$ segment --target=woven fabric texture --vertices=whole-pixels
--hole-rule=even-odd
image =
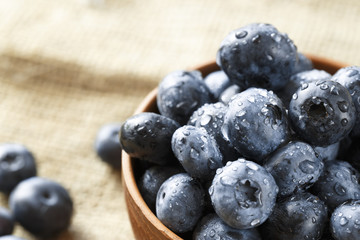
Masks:
[[[1,0],[0,8],[0,142],[13,142],[25,144],[34,154],[38,165],[38,175],[58,181],[68,189],[74,200],[75,212],[71,228],[57,239],[91,240],[96,239],[134,239],[126,210],[120,172],[112,169],[100,161],[93,149],[94,139],[99,128],[104,124],[112,122],[122,122],[129,117],[148,92],[156,86],[167,73],[174,70],[187,69],[214,59],[219,45],[228,32],[252,22],[268,22],[291,37],[300,51],[354,65],[360,65],[360,56],[357,52],[360,41],[359,21],[360,2],[356,0],[299,0],[295,1],[275,0],[230,0],[226,1],[186,0],[163,1],[157,0],[142,1],[138,0]],[[35,239],[17,224],[14,234],[27,239]],[[7,196],[0,195],[1,204],[7,207]]]

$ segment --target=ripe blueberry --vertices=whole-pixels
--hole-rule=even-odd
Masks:
[[[289,115],[294,131],[303,139],[309,143],[316,146],[325,146],[336,143],[348,135],[354,126],[356,118],[354,105],[351,96],[346,88],[336,82],[328,80],[321,80],[319,81],[313,81],[304,83],[294,94],[290,102],[289,111]]]
[[[238,85],[243,89],[251,87],[257,87],[275,90],[284,87],[294,70],[297,59],[297,51],[295,46],[286,34],[282,34],[273,26],[269,24],[255,23],[244,26],[231,32],[222,42],[217,54],[217,62],[220,67],[229,77],[230,81]]]
[[[324,162],[324,161],[335,160],[337,158],[340,146],[340,142],[336,142],[336,143],[324,147],[316,146],[314,148],[314,150],[317,154],[319,159]]]
[[[229,79],[226,74],[222,71],[215,71],[206,76],[204,79],[205,84],[208,86],[209,90],[213,97],[213,100],[216,101],[219,99],[220,95],[225,89],[231,85],[231,83]]]
[[[162,115],[173,119],[182,125],[186,124],[193,112],[198,108],[204,104],[212,101],[211,94],[201,75],[201,73],[197,71],[175,71],[168,74],[160,83],[158,87],[157,104],[159,111]]]
[[[288,108],[293,95],[301,86],[306,86],[306,83],[313,81],[326,80],[330,80],[331,76],[328,72],[327,72],[323,70],[313,69],[311,70],[303,71],[296,74],[292,75],[289,81],[284,88],[283,88],[276,92],[279,98],[283,101],[284,105]]]
[[[25,179],[35,176],[37,173],[35,160],[33,154],[24,146],[20,144],[10,143],[0,144],[0,191],[6,193],[10,193],[19,182]]]
[[[186,173],[179,173],[166,180],[161,186],[157,194],[156,205],[156,215],[162,223],[176,233],[183,233],[194,229],[199,219],[201,218],[204,206],[204,191],[201,184],[195,179],[191,177]]]
[[[298,61],[296,62],[295,67],[293,71],[293,75],[294,74],[305,71],[311,70],[313,69],[313,65],[312,61],[308,57],[303,54],[299,52],[298,53]]]
[[[299,192],[282,200],[275,205],[273,212],[263,226],[261,226],[262,234],[265,240],[283,240],[320,239],[324,230],[327,220],[327,207],[319,198],[307,192]]]
[[[221,128],[224,122],[224,116],[227,110],[227,106],[220,102],[215,103],[205,104],[194,112],[190,118],[188,124],[196,127],[200,127],[205,128],[210,135],[215,139],[223,156],[223,163],[225,163],[229,160],[235,160],[240,157],[240,155],[222,136],[221,132]]]
[[[324,162],[324,169],[322,174],[312,188],[311,191],[315,194],[322,200],[325,202],[329,209],[333,210],[339,205],[348,200],[356,200],[360,199],[360,186],[359,181],[360,177],[360,173],[347,162],[336,160]]]
[[[356,123],[353,129],[350,134],[354,136],[360,137],[360,66],[349,66],[340,69],[333,75],[332,80],[337,82],[347,88],[353,100],[354,106],[355,104],[356,114]]]
[[[256,228],[246,229],[236,229],[231,227],[224,222],[214,213],[210,213],[201,219],[201,220],[198,224],[193,233],[193,239],[196,240],[221,239],[232,240],[261,240],[261,236]]]
[[[237,85],[236,84],[232,84],[232,85],[228,87],[223,91],[219,97],[219,101],[225,104],[228,104],[233,96],[236,94],[241,92],[241,88]]]
[[[16,221],[20,223],[24,228],[36,236],[43,237],[53,237],[69,227],[73,211],[73,203],[69,194],[65,188],[58,183],[48,179],[37,177],[33,177],[20,182],[10,195],[9,202],[10,208]]]
[[[351,240],[360,239],[360,227],[359,229],[360,221],[360,200],[354,200],[352,201],[346,202],[337,207],[334,211],[331,216],[330,223],[330,229],[333,236],[336,240]]]
[[[141,194],[147,204],[151,210],[155,212],[156,196],[159,189],[163,182],[172,176],[176,174],[181,172],[181,169],[173,167],[163,166],[156,166],[156,165],[147,169],[141,177],[138,182],[138,187]]]
[[[121,123],[110,123],[112,124],[107,124],[101,127],[98,132],[94,144],[94,148],[97,154],[101,159],[103,161],[115,168],[121,168],[121,151],[122,151],[119,140],[119,132],[121,127]]]
[[[127,119],[123,124],[120,130],[120,144],[123,150],[132,157],[154,163],[163,165],[174,160],[174,157],[171,148],[171,137],[175,130],[181,126],[175,121],[169,118],[159,114],[146,112],[135,115]]]
[[[242,155],[257,162],[261,163],[266,156],[272,152],[282,144],[286,142],[290,136],[286,111],[281,101],[273,92],[258,88],[250,88],[235,95],[231,100],[224,118],[224,123],[221,130],[223,137]]]
[[[278,149],[269,157],[264,166],[268,172],[270,172],[274,178],[279,188],[279,196],[288,196],[297,190],[302,189],[302,190],[307,189],[316,182],[323,170],[323,164],[321,160],[316,157],[316,154],[312,147],[308,144],[303,142],[291,142],[286,145]]]
[[[222,161],[223,157],[215,140],[206,130],[205,128],[199,128],[189,125],[184,125],[175,131],[172,137],[171,143],[172,149],[176,157],[180,162],[183,167],[190,176],[204,180],[208,180],[212,179],[215,174],[216,169],[223,166]]]
[[[218,169],[216,174],[209,189],[209,192],[214,210],[225,223],[234,228],[241,229],[247,229],[256,227],[262,224],[269,216],[275,204],[278,191],[278,188],[274,179],[271,174],[262,167],[254,162],[243,159],[237,159],[239,160],[227,162],[226,166]]]

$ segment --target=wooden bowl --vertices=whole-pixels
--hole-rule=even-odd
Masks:
[[[183,239],[174,233],[160,222],[160,221],[148,207],[142,197],[137,186],[135,177],[137,170],[134,164],[134,160],[130,158],[123,150],[122,155],[122,178],[124,189],[127,208],[133,231],[136,239],[139,240],[179,240]],[[345,67],[345,65],[334,61],[310,55],[306,55],[313,61],[314,68],[321,69],[333,74],[340,68]],[[145,98],[133,114],[136,114],[142,112],[158,112],[156,104],[156,98],[157,90],[155,87]],[[199,66],[193,69],[198,70],[205,76],[214,71],[219,70],[219,68],[214,61]]]

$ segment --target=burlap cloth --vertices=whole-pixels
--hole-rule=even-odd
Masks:
[[[285,1],[275,0],[229,0],[225,1],[187,0],[162,1],[158,0],[30,0],[1,0],[0,5],[0,142],[16,142],[24,144],[35,154],[38,165],[38,175],[59,181],[70,191],[75,203],[75,213],[71,228],[57,239],[134,239],[126,211],[120,174],[100,161],[93,150],[93,143],[100,125],[111,122],[121,122],[132,115],[135,108],[149,91],[156,86],[164,75],[173,70],[189,68],[214,59],[219,43],[231,30],[252,22],[269,22],[291,37],[300,51],[338,60],[353,65],[360,65],[359,45],[360,41],[360,4],[358,0],[339,1],[319,0]],[[16,226],[15,235],[30,239],[35,239],[20,227]],[[1,204],[7,207],[7,198],[1,195]]]

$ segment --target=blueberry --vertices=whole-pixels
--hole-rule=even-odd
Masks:
[[[292,98],[293,94],[301,87],[305,87],[308,82],[313,81],[326,80],[330,80],[331,76],[332,75],[327,72],[323,70],[313,69],[311,70],[303,71],[296,74],[292,75],[289,81],[284,88],[277,92],[278,97],[282,100],[286,107],[288,107]]]
[[[337,207],[331,215],[330,224],[331,233],[336,240],[351,240],[360,239],[360,200],[356,200],[352,201],[346,202]]]
[[[215,174],[216,169],[223,166],[222,161],[223,157],[215,140],[212,136],[211,137],[205,128],[199,128],[192,126],[188,125],[184,125],[175,131],[172,137],[171,143],[172,149],[176,157],[180,162],[185,170],[189,173],[190,176],[204,180],[208,180],[212,179]]]
[[[204,105],[196,110],[191,116],[187,124],[190,125],[198,127],[202,127],[206,129],[208,133],[212,136],[219,142],[219,140],[223,140],[222,138],[220,129],[223,124],[225,112],[227,111],[227,106],[220,102],[215,103],[205,104]]]
[[[317,158],[314,150],[309,144],[302,142],[291,142],[286,145],[276,150],[269,158],[264,165],[267,171],[271,173],[275,180],[279,188],[279,196],[288,196],[297,190],[302,189],[302,190],[307,189],[316,182],[323,170],[323,162]]]
[[[176,174],[181,172],[181,169],[173,167],[163,166],[152,166],[146,170],[139,180],[137,184],[140,192],[143,198],[149,207],[152,211],[155,211],[156,197],[158,191],[163,182],[172,176]]]
[[[189,118],[196,109],[206,103],[212,102],[211,93],[204,81],[199,71],[175,71],[168,74],[160,83],[158,87],[157,104],[160,114],[175,120],[182,125],[186,124]]]
[[[287,141],[290,135],[286,111],[281,101],[273,92],[258,88],[250,88],[240,93],[235,95],[229,103],[229,106],[224,118],[224,123],[221,130],[223,137],[242,155],[257,162],[261,163],[265,157]]]
[[[347,88],[351,95],[355,106],[356,112],[356,123],[353,129],[350,134],[354,136],[360,137],[360,66],[350,66],[339,69],[334,75],[333,74],[332,80],[337,82]]]
[[[111,166],[115,168],[121,168],[121,151],[122,151],[119,140],[119,132],[121,127],[121,123],[111,123],[102,126],[99,130],[95,139],[94,148],[97,154],[101,159],[103,161]]]
[[[298,53],[298,60],[295,65],[295,67],[293,71],[293,75],[294,74],[305,71],[312,70],[313,68],[313,64],[310,58],[309,58],[303,54],[299,52]]]
[[[217,62],[220,67],[229,77],[230,81],[238,85],[243,89],[251,87],[257,87],[275,90],[284,87],[294,70],[297,59],[297,52],[296,47],[286,34],[282,34],[273,26],[269,24],[253,23],[232,31],[222,42],[217,54]]]
[[[10,195],[9,202],[10,208],[16,221],[20,223],[24,228],[36,236],[43,237],[52,237],[67,229],[69,227],[73,211],[73,203],[69,194],[65,188],[58,183],[45,178],[34,177],[21,181]]]
[[[223,167],[218,169],[211,186],[209,192],[214,210],[225,223],[234,228],[241,229],[247,229],[256,227],[262,224],[269,216],[275,204],[278,191],[278,188],[274,179],[271,174],[266,171],[263,167],[254,162],[243,159],[239,159],[235,161],[230,161]]]
[[[176,233],[183,233],[194,229],[199,219],[201,218],[204,206],[204,191],[201,184],[195,179],[191,177],[186,173],[179,173],[166,180],[161,186],[157,194],[156,205],[156,214],[160,221],[166,226]]]
[[[324,201],[331,210],[335,208],[339,205],[348,200],[355,200],[360,199],[360,186],[359,181],[360,177],[360,173],[355,169],[347,162],[343,161],[335,160],[333,161],[328,161],[324,162],[324,170],[322,174],[312,188],[311,191]]]
[[[10,193],[19,182],[25,179],[35,176],[37,172],[35,160],[33,154],[24,145],[13,143],[6,143],[0,145],[0,191],[6,193]]]
[[[336,82],[328,80],[321,80],[319,81],[313,81],[303,84],[294,94],[290,103],[289,110],[289,116],[294,130],[302,139],[315,146],[325,146],[336,143],[348,135],[354,126],[356,118],[355,113],[355,108],[351,96],[346,88]]]
[[[12,234],[14,229],[15,223],[14,219],[12,215],[9,210],[3,207],[0,207],[0,236],[3,236]]]
[[[246,229],[236,229],[229,226],[221,220],[222,219],[213,213],[207,215],[201,219],[194,231],[193,236],[193,240],[201,240],[216,239],[237,240],[241,239],[242,240],[261,240],[261,236],[256,228]]]
[[[217,101],[224,90],[231,85],[231,83],[228,77],[223,71],[219,70],[211,73],[204,78],[204,81],[208,88],[209,88],[210,92],[212,95],[214,100]]]
[[[317,154],[319,159],[324,162],[324,161],[335,160],[337,159],[337,157],[339,150],[340,146],[340,142],[336,142],[336,143],[324,147],[316,146],[314,148],[314,150]]]
[[[237,85],[236,84],[232,84],[232,85],[228,87],[221,93],[219,97],[219,101],[225,104],[228,104],[233,96],[236,94],[241,92],[241,88]]]
[[[223,162],[225,163],[229,160],[235,160],[240,157],[240,154],[230,145],[225,140],[222,136],[221,132],[221,128],[224,122],[224,116],[227,110],[227,106],[220,102],[215,103],[205,104],[194,112],[190,118],[188,125],[192,125],[192,126],[205,128],[210,135],[215,139],[223,156]]]
[[[326,205],[317,197],[307,192],[300,192],[288,197],[277,203],[273,210],[273,212],[265,223],[261,228],[262,234],[266,240],[289,240],[320,239],[324,230],[328,218]]]
[[[171,148],[171,138],[176,129],[181,126],[175,121],[169,118],[156,113],[144,112],[135,115],[127,119],[123,124],[120,130],[120,144],[123,150],[132,157],[158,164],[164,165],[165,164],[175,160]]]

